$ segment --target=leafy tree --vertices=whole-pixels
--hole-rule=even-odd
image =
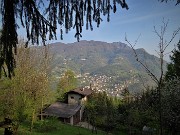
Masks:
[[[63,100],[65,99],[65,95],[64,94],[69,91],[77,87],[78,85],[78,81],[76,77],[74,72],[70,70],[67,70],[64,74],[60,79],[59,83],[58,84],[57,90],[58,96],[59,99]]]
[[[165,83],[162,94],[162,98],[163,104],[162,103],[163,124],[166,129],[173,135],[176,135],[180,133],[180,105],[180,79],[178,78],[174,78],[176,79],[169,80]]]
[[[110,98],[107,98],[106,103],[107,106],[106,111],[106,116],[105,125],[105,129],[107,133],[111,132],[116,128],[117,122],[117,115],[118,117],[117,111],[117,107],[115,105],[113,101],[114,99],[112,97],[108,97]]]
[[[14,87],[18,94],[19,91],[19,93],[18,98],[20,103],[22,100],[25,104],[21,104],[22,110],[27,115],[27,119],[32,121],[31,122],[31,129],[33,128],[33,124],[39,111],[42,111],[43,106],[50,101],[51,92],[49,86],[50,79],[48,75],[48,71],[49,55],[46,47],[44,48],[23,48],[22,45],[19,49],[19,52],[17,56],[17,61],[16,76],[11,79],[16,83],[14,84],[19,84],[15,87]],[[20,117],[21,119],[21,114]]]
[[[163,115],[164,123],[165,127],[174,135],[179,133],[177,132],[180,132],[178,129],[180,128],[179,125],[180,121],[179,117],[180,111],[179,109],[180,99],[179,93],[180,95],[180,82],[179,77],[180,79],[180,72],[179,74],[180,68],[180,40],[177,45],[177,49],[175,49],[171,52],[173,53],[170,57],[171,61],[167,66],[167,71],[165,75],[165,81],[162,94],[162,99],[165,104],[161,104],[163,105]]]
[[[51,97],[51,92],[49,88],[49,80],[47,69],[46,61],[48,61],[48,60],[41,57],[44,56],[39,54],[40,49],[39,51],[37,48],[26,48],[20,47],[18,48],[19,52],[16,58],[17,64],[16,71],[15,69],[16,76],[15,76],[10,80],[11,79],[2,78],[2,79],[0,83],[1,89],[0,97],[1,96],[0,102],[2,106],[1,108],[0,106],[0,111],[1,117],[7,117],[11,119],[12,120],[17,122],[17,125],[21,124],[22,122],[26,120],[31,121],[31,130],[33,126],[33,124],[40,110],[42,110],[43,105],[48,103],[50,101]]]
[[[172,79],[177,77],[180,78],[180,39],[177,45],[177,49],[175,49],[171,52],[173,53],[170,57],[171,62],[167,65],[167,71],[165,77],[167,79]]]
[[[117,118],[119,120],[117,120],[119,125],[116,130],[120,130],[124,129],[127,133],[132,134],[141,134],[142,129],[144,125],[148,126],[149,127],[158,129],[159,128],[158,119],[158,97],[157,90],[152,88],[148,88],[148,90],[142,93],[138,93],[137,95],[133,95],[133,100],[128,100],[131,101],[132,102],[128,102],[127,101],[123,99],[124,102],[120,103],[118,107],[118,114],[119,114]]]
[[[11,82],[7,79],[3,80],[0,80],[0,103],[1,103],[0,112],[1,116],[0,119],[5,119],[3,118],[8,117],[12,115],[14,110],[14,96],[12,90],[12,86]]]
[[[119,104],[118,108],[119,118],[118,116],[118,121],[121,125],[125,126],[131,133],[132,119],[132,115],[129,114],[134,111],[131,110],[132,98],[132,96],[129,91],[127,86],[122,90],[121,94],[122,98],[122,102],[123,103]]]
[[[87,105],[86,103],[85,115],[88,122],[95,128],[93,128],[97,133],[97,127],[98,127],[104,130],[108,133],[108,132],[112,132],[116,127],[117,121],[116,122],[117,114],[117,102],[112,97],[108,97],[106,92],[100,92],[96,93],[93,93],[88,101]]]

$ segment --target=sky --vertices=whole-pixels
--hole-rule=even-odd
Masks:
[[[110,22],[106,21],[106,17],[103,17],[103,21],[98,29],[94,23],[93,30],[93,31],[88,30],[88,31],[83,28],[83,31],[81,40],[87,40],[104,41],[109,43],[114,42],[120,42],[127,43],[125,40],[125,35],[126,35],[129,41],[133,44],[140,34],[140,37],[135,47],[136,48],[143,48],[148,52],[157,56],[158,47],[159,39],[157,35],[155,34],[154,30],[154,26],[156,27],[157,31],[160,31],[160,27],[164,24],[162,23],[163,19],[168,22],[168,25],[166,34],[165,38],[169,41],[172,34],[179,26],[180,28],[180,4],[176,6],[175,7],[176,1],[170,1],[167,3],[162,3],[157,0],[126,0],[129,7],[129,10],[123,9],[119,7],[118,9],[117,7],[117,11],[114,15],[113,11],[110,16]],[[70,43],[78,41],[74,37],[75,31],[73,30],[68,33],[69,34],[64,34],[63,39],[63,41],[59,39],[56,41],[51,41],[53,42],[57,42]],[[168,53],[166,57],[164,58],[168,59],[169,57],[169,53],[173,49],[175,44],[177,44],[177,43],[180,38],[180,34],[178,34],[174,40],[174,42],[167,48],[166,53]]]
[[[135,47],[136,48],[144,48],[148,52],[157,56],[158,46],[159,41],[158,37],[154,32],[154,25],[159,32],[162,25],[163,19],[168,22],[168,26],[165,38],[169,41],[172,34],[180,25],[180,4],[175,6],[177,0],[171,1],[171,0],[167,3],[162,3],[157,0],[126,0],[130,10],[122,9],[118,4],[117,12],[114,14],[112,11],[110,17],[110,22],[107,22],[107,17],[103,17],[103,21],[98,29],[94,23],[93,27],[93,31],[87,30],[83,28],[82,36],[81,40],[87,40],[104,41],[109,43],[114,42],[118,42],[127,43],[125,40],[125,34],[129,41],[133,44],[140,34],[140,37]],[[60,40],[60,34],[58,29],[57,34],[58,40],[48,41],[48,43],[61,42],[66,43],[70,43],[77,42],[77,38],[74,38],[75,30],[71,30],[68,34],[63,34],[63,40]],[[173,43],[168,47],[166,52],[169,53],[173,49],[175,44],[180,40],[180,34],[178,34],[175,39]],[[22,29],[18,30],[18,33],[22,38],[25,34]],[[168,59],[169,55],[165,58]]]

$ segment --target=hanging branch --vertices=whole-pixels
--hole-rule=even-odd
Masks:
[[[26,1],[22,4],[24,4],[24,8],[25,24],[26,24],[25,26],[26,28],[28,41],[32,40],[31,41],[32,44],[39,44],[40,37],[44,44],[46,40],[46,36],[48,33],[49,31],[49,40],[53,39],[54,36],[56,40],[56,22],[57,18],[56,13],[57,12],[55,7],[56,5],[56,3],[50,2],[49,8],[53,9],[54,10],[49,10],[50,15],[48,19],[50,20],[48,21],[46,20],[44,16],[40,13],[37,7],[35,2],[32,0],[28,0],[30,1]]]
[[[14,56],[16,52],[18,41],[17,27],[18,28],[17,22],[19,18],[22,25],[26,30],[26,35],[27,39],[26,46],[27,48],[29,41],[33,44],[39,44],[40,40],[45,45],[46,40],[48,35],[49,40],[56,39],[56,35],[57,25],[60,24],[60,38],[63,39],[63,27],[65,28],[65,32],[68,33],[72,27],[76,29],[75,37],[79,41],[82,36],[82,28],[84,24],[84,20],[86,20],[86,28],[87,30],[90,26],[90,30],[93,30],[92,22],[94,21],[97,25],[98,28],[102,20],[100,14],[107,15],[107,21],[110,21],[110,12],[112,9],[115,14],[116,10],[116,4],[118,4],[123,8],[129,9],[125,1],[126,0],[112,0],[114,1],[108,0],[50,0],[47,9],[45,9],[45,15],[40,12],[40,5],[46,6],[43,4],[43,0],[38,1],[36,0],[1,0],[2,25],[2,32],[0,44],[0,75],[3,67],[4,66],[8,73],[7,73],[10,78],[14,73],[15,63]],[[111,5],[113,2],[113,8]]]
[[[15,19],[15,12],[14,14],[15,9],[15,5],[11,4],[13,3],[13,0],[4,0],[3,3],[4,8],[2,10],[2,23],[3,27],[1,36],[0,41],[0,71],[2,71],[2,68],[5,63],[6,66],[8,71],[8,76],[10,79],[13,74],[14,76],[14,69],[15,65],[14,52],[16,55],[16,50],[18,42],[17,37],[17,25]]]
[[[92,21],[93,21],[97,23],[97,27],[99,27],[100,23],[102,20],[100,16],[102,12],[105,15],[107,15],[107,20],[110,21],[110,10],[114,9],[113,10],[114,14],[116,11],[116,3],[117,3],[123,8],[124,8],[128,9],[128,5],[126,4],[125,0],[113,0],[113,8],[112,8],[110,0],[64,0],[58,1],[54,0],[50,0],[50,3],[48,9],[47,7],[46,14],[47,12],[49,17],[50,16],[57,14],[54,18],[47,19],[50,21],[50,24],[55,24],[51,22],[56,22],[56,17],[58,20],[58,25],[59,23],[61,27],[64,26],[65,28],[66,33],[68,33],[72,27],[77,29],[76,30],[75,36],[79,42],[79,36],[77,36],[79,32],[79,28],[81,29],[84,24],[84,15],[86,18],[86,29],[88,30],[90,26],[91,31],[92,29],[93,31]],[[77,21],[76,17],[79,16],[79,23],[81,23],[81,24],[78,28],[73,26],[76,25],[77,27]],[[62,32],[63,34],[63,30],[61,30],[61,34]],[[63,39],[62,36],[62,34],[61,35],[61,39]],[[74,19],[73,18],[73,12],[74,14]],[[52,25],[55,27],[56,27],[56,25]],[[73,23],[73,19],[74,21],[74,25]],[[80,30],[81,31],[80,34],[83,32]],[[107,3],[105,4],[102,3]],[[57,17],[58,15],[58,19]]]

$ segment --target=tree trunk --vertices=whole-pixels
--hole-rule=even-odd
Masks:
[[[3,123],[5,124],[3,124],[5,128],[4,133],[4,135],[13,135],[12,126],[11,128],[12,120],[8,118],[5,118],[4,122]]]
[[[35,113],[35,109],[33,109],[32,115],[32,119],[31,123],[30,132],[32,131],[34,124]]]
[[[43,114],[43,107],[44,101],[43,103],[43,98],[42,96],[41,105],[41,110],[40,115],[41,113],[40,118],[41,122],[43,119],[42,112]]]

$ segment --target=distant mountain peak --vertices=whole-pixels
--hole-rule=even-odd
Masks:
[[[50,50],[55,56],[52,66],[53,72],[54,75],[59,77],[62,72],[68,68],[72,70],[77,74],[89,74],[91,77],[95,75],[104,76],[113,78],[114,79],[108,82],[113,83],[122,83],[125,81],[133,82],[131,81],[136,80],[136,84],[130,85],[132,89],[140,90],[141,88],[142,82],[138,82],[139,78],[137,77],[142,76],[144,82],[148,84],[152,84],[152,79],[147,75],[146,71],[142,67],[136,60],[134,53],[131,47],[130,47],[124,43],[119,42],[115,42],[109,43],[101,41],[91,41],[81,40],[83,41],[72,43],[54,43],[50,45]],[[156,57],[146,52],[143,48],[136,49],[137,53],[140,61],[141,59],[156,76],[160,73],[159,66],[159,59]]]

